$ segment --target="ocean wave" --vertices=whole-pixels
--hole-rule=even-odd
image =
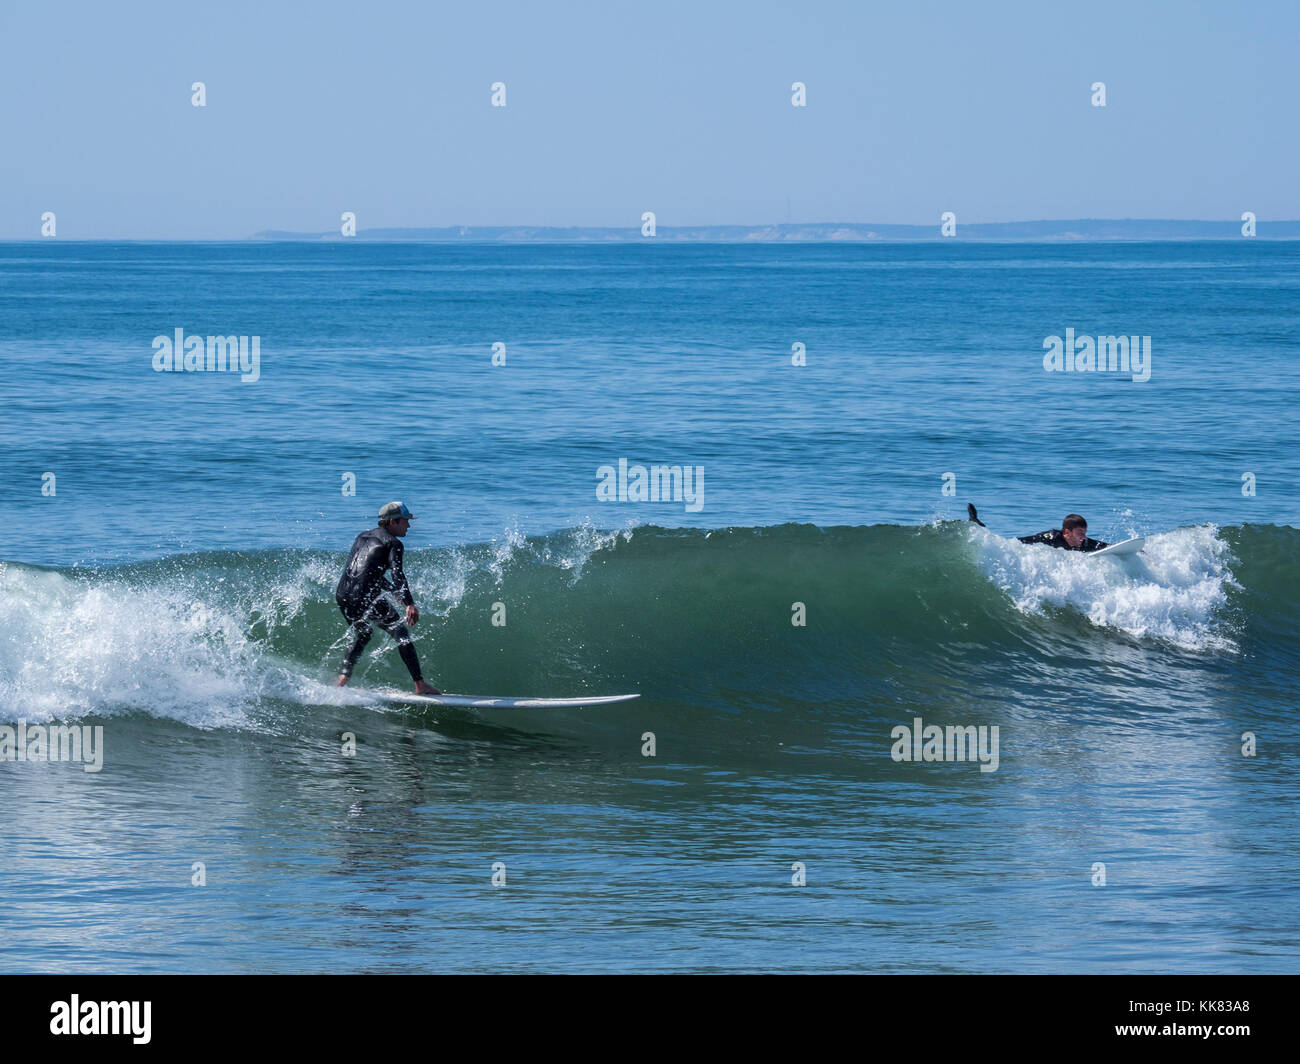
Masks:
[[[950,523],[916,528],[783,526],[702,531],[645,526],[613,532],[587,527],[530,537],[511,526],[496,542],[407,551],[407,571],[423,617],[413,632],[427,677],[445,689],[497,694],[579,694],[639,690],[675,705],[712,707],[721,712],[823,705],[842,709],[935,696],[965,683],[1010,684],[1048,675],[1067,657],[1095,662],[1118,660],[1173,688],[1178,671],[1202,657],[1235,660],[1245,654],[1295,667],[1300,533],[1290,527],[1193,525],[1148,538],[1143,554],[1131,559],[1094,558],[1006,540],[971,525]],[[47,569],[9,562],[0,576],[0,621],[8,636],[0,653],[0,715],[38,720],[143,712],[202,728],[260,728],[269,704],[319,705],[361,696],[331,688],[347,628],[332,598],[345,553],[287,550],[191,554],[97,570]],[[378,632],[357,670],[357,687],[405,685],[406,678],[391,639]]]

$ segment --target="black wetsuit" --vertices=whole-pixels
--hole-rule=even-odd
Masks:
[[[1085,552],[1091,552],[1103,549],[1109,545],[1105,542],[1092,539],[1086,537],[1081,545],[1077,547],[1071,547],[1065,538],[1061,529],[1055,529],[1024,537],[1018,537],[1019,541],[1026,544],[1043,543],[1055,548]]]
[[[371,623],[377,624],[397,640],[399,652],[414,681],[422,681],[418,659],[401,616],[383,595],[386,591],[397,594],[403,606],[413,605],[413,599],[402,567],[403,547],[400,539],[385,528],[379,527],[362,532],[354,541],[347,565],[337,585],[336,600],[353,633],[341,672],[349,677],[357,660],[373,634]],[[391,582],[383,576],[386,570],[392,570]]]

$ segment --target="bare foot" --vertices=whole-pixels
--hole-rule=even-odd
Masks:
[[[438,696],[442,692],[433,688],[423,681],[420,681],[415,684],[415,693],[428,696]]]
[[[347,675],[340,675],[336,681],[336,686],[342,687],[346,685],[349,681],[350,677]]]

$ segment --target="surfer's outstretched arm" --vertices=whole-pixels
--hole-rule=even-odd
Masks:
[[[973,522],[982,527],[988,527],[979,519],[975,505],[968,502],[968,509],[969,521]]]

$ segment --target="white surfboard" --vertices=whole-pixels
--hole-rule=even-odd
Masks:
[[[367,691],[390,702],[426,704],[436,706],[493,709],[537,709],[570,708],[618,703],[638,698],[639,694],[604,695],[570,698],[540,698],[445,694],[437,696],[426,696],[392,690]]]
[[[1136,537],[1131,539],[1108,546],[1098,551],[1090,552],[1088,557],[1111,556],[1123,556],[1135,554],[1144,546],[1145,537]]]

